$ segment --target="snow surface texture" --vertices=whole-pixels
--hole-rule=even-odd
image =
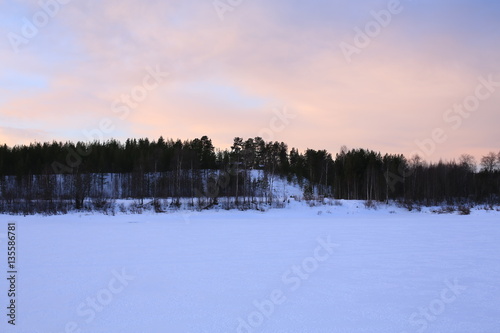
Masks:
[[[7,270],[6,236],[8,222],[16,220],[18,250],[17,315],[15,328],[7,323],[7,279],[0,279],[0,301],[2,310],[0,332],[46,333],[69,332],[176,332],[384,332],[464,332],[500,332],[500,213],[475,210],[468,216],[408,212],[394,207],[381,207],[377,210],[366,210],[362,202],[344,200],[341,206],[308,207],[305,203],[294,202],[286,208],[266,212],[214,211],[113,216],[73,214],[62,216],[40,217],[0,216],[0,268],[3,276]]]

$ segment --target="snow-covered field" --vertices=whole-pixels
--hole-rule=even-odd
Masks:
[[[187,213],[103,216],[74,214],[48,217],[0,216],[0,300],[2,309],[0,332],[46,333],[69,332],[135,332],[310,332],[314,333],[357,332],[464,332],[500,332],[500,212],[473,211],[469,216],[410,213],[394,207],[366,210],[361,202],[343,202],[342,206],[309,207],[303,203],[293,203],[290,207],[266,212],[214,211]],[[7,223],[16,221],[17,265],[16,326],[9,325],[7,315]]]

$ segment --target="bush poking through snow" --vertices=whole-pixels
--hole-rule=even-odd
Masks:
[[[142,214],[143,210],[143,205],[141,205],[138,201],[134,201],[131,205],[130,203],[129,209],[130,213],[135,214]]]
[[[372,200],[368,200],[364,202],[364,205],[366,209],[370,209],[377,210],[378,207],[376,203]]]
[[[397,201],[397,206],[401,208],[405,208],[406,210],[411,211],[416,210],[417,212],[421,212],[422,208],[421,204],[420,203],[416,203],[410,200],[405,200],[403,201]]]
[[[314,199],[314,191],[311,185],[307,185],[306,187],[305,185],[303,192],[303,196],[306,201],[310,201]]]
[[[127,213],[127,209],[124,203],[120,203],[118,206],[118,208],[120,212],[120,213],[124,214]]]
[[[471,211],[471,210],[470,206],[464,205],[459,205],[458,207],[458,211],[460,215],[470,215]]]
[[[439,214],[451,214],[455,212],[456,210],[457,209],[453,206],[447,206],[443,207],[438,208],[440,209],[435,209],[431,211],[432,213]]]

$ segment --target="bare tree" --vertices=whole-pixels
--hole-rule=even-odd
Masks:
[[[462,154],[459,158],[459,165],[463,167],[469,171],[470,172],[475,172],[476,170],[476,161],[474,157],[472,155],[468,154]]]
[[[494,152],[491,152],[481,158],[481,162],[482,170],[488,172],[492,172],[496,170],[499,164],[498,157]]]

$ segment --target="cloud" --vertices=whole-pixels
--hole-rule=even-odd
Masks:
[[[0,46],[0,60],[9,67],[9,73],[0,73],[0,119],[12,129],[33,128],[29,135],[40,141],[60,137],[75,140],[84,139],[83,132],[95,129],[103,118],[111,118],[116,130],[106,136],[122,138],[137,136],[191,138],[209,135],[219,145],[228,146],[234,136],[256,136],[269,125],[274,108],[286,106],[298,116],[274,138],[299,148],[327,149],[335,153],[341,145],[408,154],[415,150],[415,140],[425,139],[434,128],[447,126],[441,117],[447,109],[473,92],[479,76],[500,71],[498,36],[500,30],[498,21],[499,5],[491,1],[467,2],[403,2],[404,10],[348,65],[339,47],[340,41],[353,42],[355,26],[362,28],[373,18],[369,12],[387,8],[386,1],[363,1],[352,3],[337,1],[276,1],[272,3],[260,0],[244,2],[220,20],[210,1],[149,1],[123,0],[119,6],[110,2],[73,2],[64,6],[48,25],[17,56],[4,46]],[[499,92],[465,123],[463,128],[449,134],[451,139],[439,146],[429,160],[457,157],[465,147],[479,154],[492,146],[491,140],[498,139],[492,118],[496,120]],[[148,66],[159,66],[172,74],[124,119],[119,119],[112,109],[113,102],[142,82]],[[11,4],[4,14],[27,15],[37,10],[36,6],[19,9]],[[2,139],[9,144],[18,144],[24,136],[5,130]],[[8,29],[18,26],[10,15]]]

